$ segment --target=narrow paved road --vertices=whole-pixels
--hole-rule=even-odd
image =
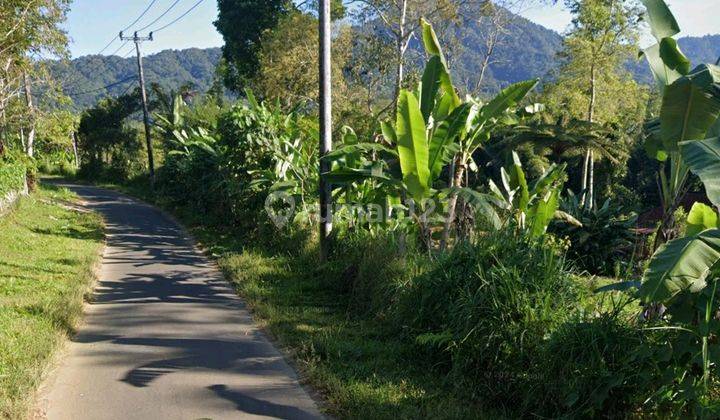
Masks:
[[[205,257],[197,252],[181,228],[156,209],[115,192],[88,186],[63,185],[75,191],[88,203],[87,207],[102,214],[106,220],[108,237],[100,280],[80,331],[70,344],[68,353],[48,382],[40,398],[40,409],[50,420],[111,419],[212,419],[264,417],[290,419],[321,418],[316,405],[299,384],[293,371],[278,352],[255,326],[243,304]]]

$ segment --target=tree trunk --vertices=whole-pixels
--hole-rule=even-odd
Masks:
[[[591,211],[594,207],[594,203],[595,199],[594,194],[594,151],[590,151],[589,173],[588,178],[589,176],[589,182],[588,190],[589,188],[588,199],[588,207]]]
[[[586,152],[585,162],[583,170],[583,193],[581,202],[583,206],[592,209],[593,205],[594,179],[594,152],[588,148]],[[596,102],[596,70],[594,62],[591,66],[590,77],[590,98],[587,115],[587,121],[593,124]]]
[[[486,55],[481,65],[481,68],[477,83],[476,82],[475,90],[476,94],[480,95],[480,89],[482,85],[486,71],[489,65],[490,55]]]
[[[28,109],[30,117],[30,130],[28,134],[26,145],[26,152],[29,157],[33,157],[34,153],[35,125],[35,109],[33,103],[30,80],[26,72],[23,74],[24,82],[24,89],[26,102]]]
[[[449,199],[448,206],[448,212],[444,223],[444,227],[440,246],[441,250],[446,250],[450,237],[450,233],[455,220],[458,197],[457,194],[452,194]],[[451,187],[461,188],[463,184],[463,179],[465,171],[465,165],[463,157],[461,156],[456,159],[454,166],[455,168],[455,173]]]
[[[72,141],[75,164],[76,170],[80,167],[78,154],[77,141],[77,132],[73,131],[72,134]]]
[[[396,42],[396,49],[397,66],[396,71],[394,95],[394,109],[397,109],[397,102],[404,77],[404,56],[407,46],[407,36],[405,32],[405,28],[407,16],[407,4],[408,0],[402,0],[401,7],[401,11],[399,25]]]
[[[594,115],[596,103],[596,71],[594,63],[591,67],[590,90],[590,100],[588,108],[588,116],[587,118],[590,123],[594,122]]]
[[[588,180],[588,176],[590,157],[590,150],[586,149],[584,161],[581,176],[581,206],[585,205],[587,194]]]

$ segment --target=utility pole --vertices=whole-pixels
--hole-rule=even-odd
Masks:
[[[149,113],[145,86],[143,65],[140,47],[141,42],[146,41],[153,41],[153,34],[151,31],[148,37],[139,37],[136,31],[132,37],[124,37],[122,32],[119,33],[120,40],[127,41],[133,41],[136,47],[139,81],[143,110],[145,133],[148,156],[148,161],[151,185],[154,186],[155,180],[155,172],[153,150],[151,135],[151,129],[149,119]]]
[[[33,157],[34,155],[35,125],[36,124],[35,117],[35,107],[34,107],[30,81],[27,72],[23,72],[24,91],[25,95],[26,103],[30,115],[30,130],[28,134],[26,146],[26,152],[29,157]]]
[[[324,175],[330,169],[325,155],[332,150],[332,125],[331,78],[331,25],[330,0],[319,0],[319,33],[320,55],[319,70],[320,78],[319,87],[320,151],[320,174],[319,179],[320,215],[320,235],[321,259],[326,260],[329,253],[329,238],[332,228],[331,190],[330,185],[326,183]]]

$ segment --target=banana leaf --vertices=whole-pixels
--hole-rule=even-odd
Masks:
[[[396,127],[397,147],[403,179],[410,195],[417,202],[422,202],[429,192],[430,188],[429,149],[424,120],[416,97],[410,91],[402,90],[399,96]]]
[[[691,73],[679,79],[665,89],[660,116],[660,134],[665,150],[672,152],[678,150],[678,143],[683,141],[704,139],[708,131],[714,124],[720,115],[720,67],[704,64],[699,66]]]
[[[645,303],[656,302],[665,303],[681,292],[688,291],[695,293],[702,291],[706,287],[708,277],[714,274],[720,260],[720,229],[708,229],[696,235],[679,238],[662,245],[653,256],[644,275],[638,295]]]
[[[703,183],[708,197],[715,206],[720,206],[720,138],[715,137],[703,140],[689,141],[680,143],[681,154],[684,161],[693,173],[699,177]]]

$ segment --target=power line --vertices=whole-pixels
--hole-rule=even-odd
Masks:
[[[154,20],[142,28],[138,29],[137,32],[140,32],[145,30],[150,27],[156,23],[171,11],[180,1],[181,0],[175,0],[175,2],[171,4],[171,6],[167,9],[159,16]]]
[[[148,6],[141,14],[141,15],[130,24],[121,30],[123,32],[127,30],[137,23],[140,19],[145,16],[145,15],[156,2],[158,0],[152,0],[150,4]]]
[[[135,47],[134,45],[121,57],[123,58],[127,58],[132,54],[135,52]]]
[[[117,39],[115,36],[114,38],[109,41],[96,55],[100,55],[101,54],[114,43]]]
[[[159,28],[152,31],[152,33],[156,33],[172,25],[182,19],[200,5],[204,0],[199,0],[189,9],[184,13],[169,23]]]
[[[134,75],[119,81],[99,88],[78,92],[77,92],[66,94],[68,96],[78,96],[95,92],[107,89],[114,86],[118,85],[137,78],[138,77]]]
[[[128,29],[134,25],[147,14],[147,13],[158,0],[152,0],[145,10],[129,25],[122,29],[123,32]],[[113,37],[96,55],[100,55],[110,47],[117,39],[117,37]]]
[[[113,53],[112,53],[108,55],[111,56],[115,55],[130,42],[128,41],[126,41],[120,45]]]
[[[133,86],[133,84],[129,84],[127,88],[119,95],[116,97],[120,97],[125,95]]]

